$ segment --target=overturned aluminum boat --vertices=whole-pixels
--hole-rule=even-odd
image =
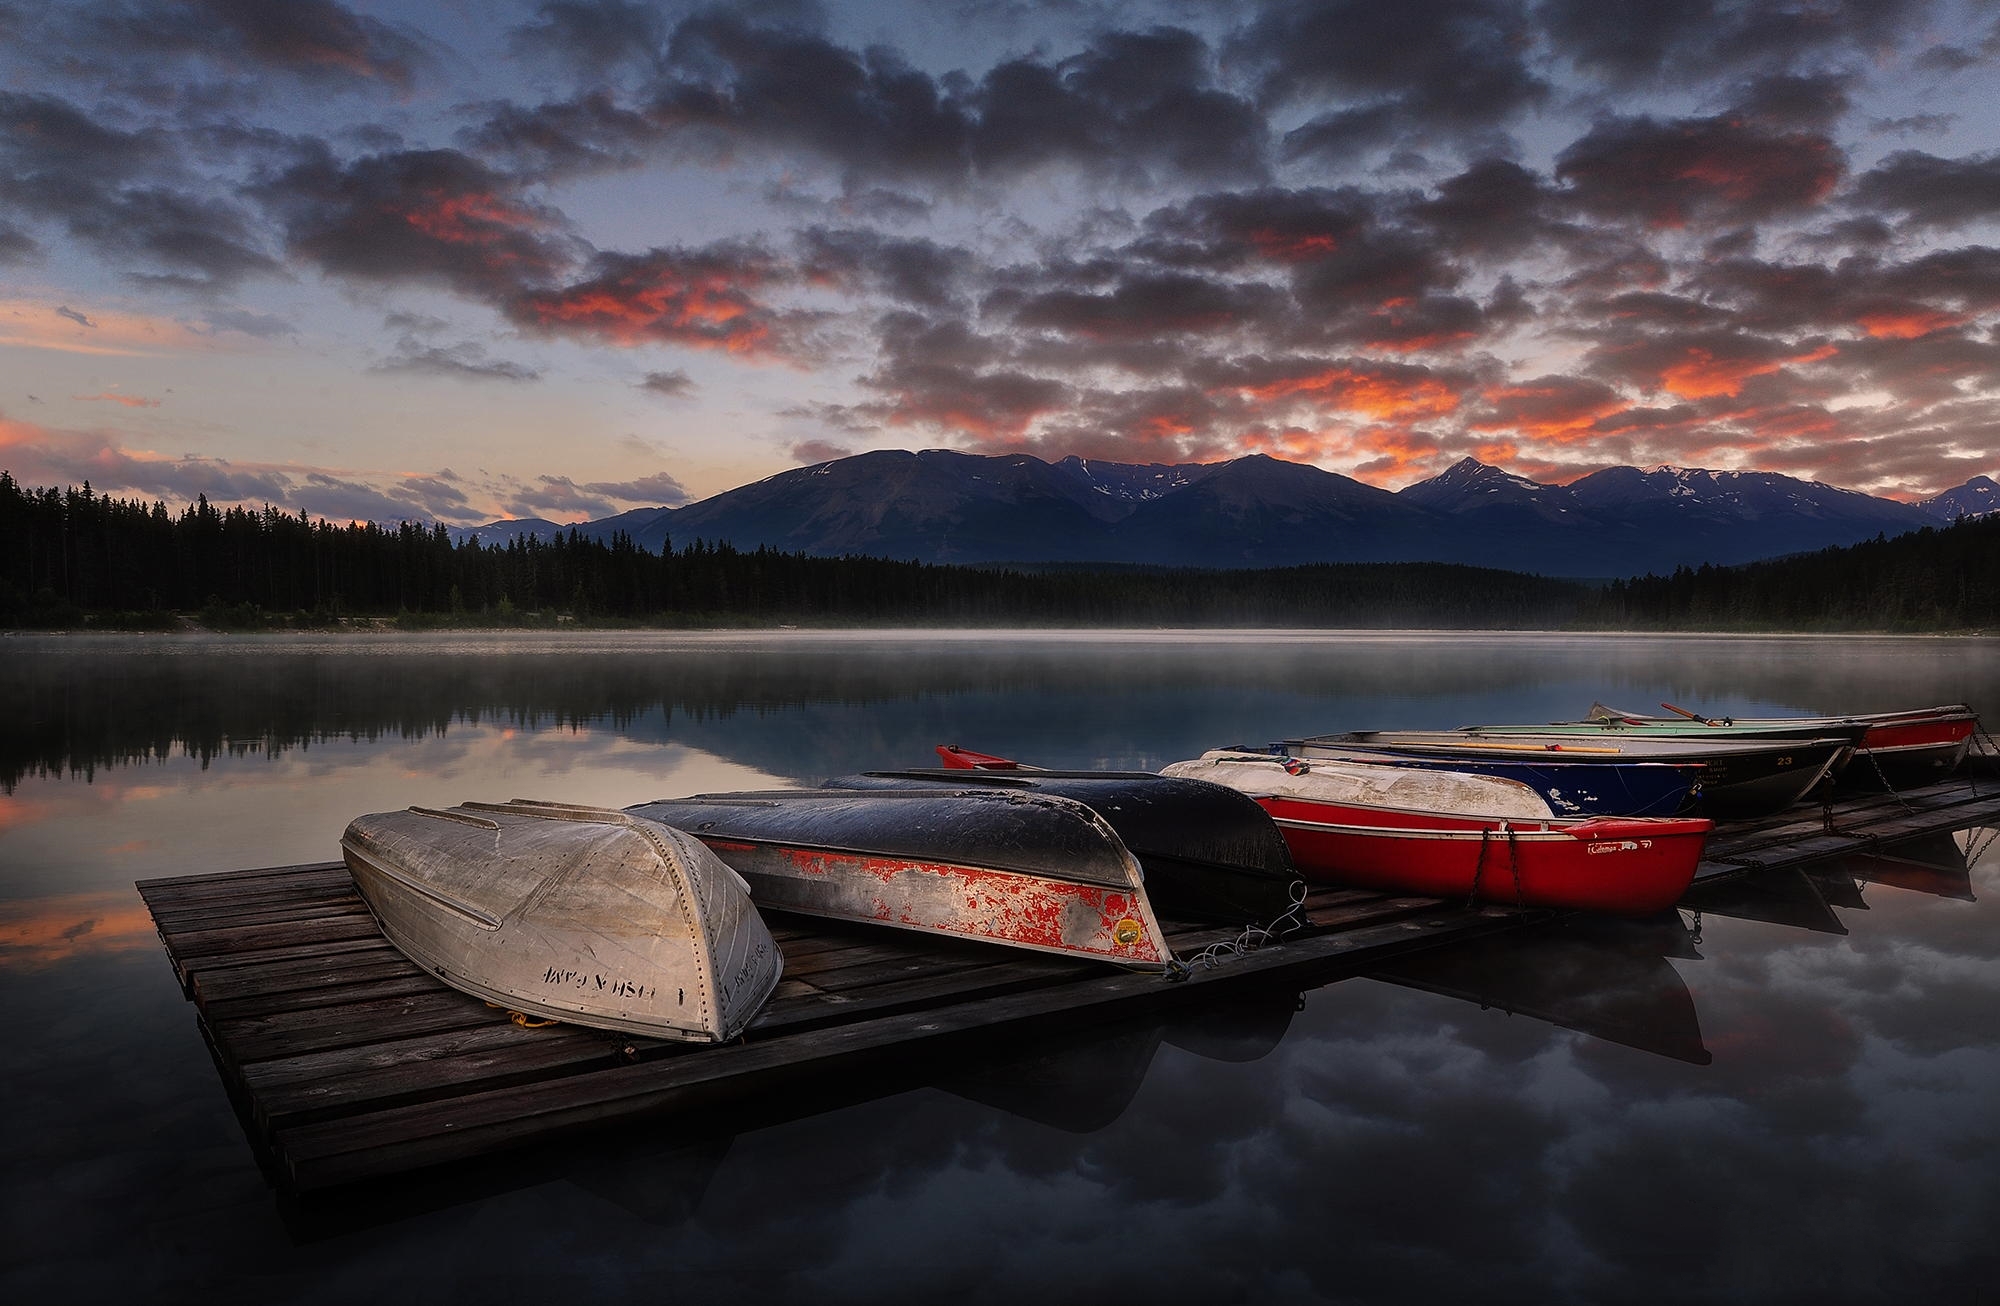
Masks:
[[[1050,794],[916,787],[873,790],[790,790],[704,795],[641,804],[625,809],[634,816],[667,823],[697,837],[748,881],[756,903],[764,908],[984,941],[1144,969],[1163,969],[1173,958],[1146,891],[1142,866],[1106,821],[1082,803]]]
[[[721,1042],[737,1037],[762,1006],[781,977],[781,957],[742,880],[700,843],[679,831],[617,810],[518,801],[505,804],[466,803],[447,809],[412,808],[357,817],[342,834],[343,855],[359,889],[388,939],[415,963],[462,991],[531,1015],[671,1040]]]

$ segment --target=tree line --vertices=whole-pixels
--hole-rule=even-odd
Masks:
[[[90,487],[26,489],[0,470],[0,628],[171,628],[187,615],[212,628],[327,625],[358,617],[392,617],[407,625],[664,624],[763,622],[960,625],[1642,628],[1948,629],[2000,625],[2000,520],[1975,521],[1797,558],[1733,567],[1704,567],[1599,586],[1482,568],[1433,563],[1331,564],[1257,570],[955,566],[857,556],[831,558],[701,541],[649,553],[622,533],[602,542],[572,531],[492,545],[453,541],[443,525],[334,523],[276,509],[216,508],[203,496],[175,516],[163,504],[96,495]]]
[[[1911,632],[2000,628],[2000,514],[1814,552],[1737,566],[1681,567],[1667,577],[1649,576],[1607,584],[1580,615],[1591,624],[1621,628],[1731,630],[1773,629],[1803,631],[1871,630]]]

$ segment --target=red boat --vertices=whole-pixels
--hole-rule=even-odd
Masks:
[[[1594,702],[1588,713],[1589,720],[1644,724],[1683,720],[1720,727],[1794,728],[1803,734],[1861,724],[1868,727],[1843,775],[1848,782],[1906,787],[1948,777],[1964,761],[1979,727],[1979,716],[1966,704],[1951,704],[1915,709],[1834,717],[1708,718],[1672,704],[1660,704],[1673,714],[1672,718],[1625,713]]]
[[[1635,915],[1657,912],[1675,904],[1693,880],[1712,821],[1704,818],[1614,817],[1561,818],[1530,785],[1499,777],[1221,751],[1166,767],[1163,774],[1225,783],[1253,797],[1279,825],[1299,873],[1307,878],[1428,896],[1473,898],[1495,903]]]

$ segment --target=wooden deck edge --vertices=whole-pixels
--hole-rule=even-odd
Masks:
[[[1227,987],[1284,980],[1307,988],[1386,957],[1547,919],[1547,914],[1445,907],[1429,920],[1405,919],[1274,944],[1175,981],[1152,975],[1114,974],[937,1007],[794,1035],[706,1050],[699,1055],[626,1065],[535,1085],[528,1103],[520,1090],[500,1089],[277,1132],[272,1146],[293,1192],[315,1191],[471,1158],[613,1121],[744,1098],[804,1075],[840,1074],[886,1056],[933,1052],[969,1036],[1019,1027],[1091,1020],[1182,1001]]]

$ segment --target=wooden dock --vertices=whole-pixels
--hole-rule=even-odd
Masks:
[[[772,913],[767,918],[785,956],[785,979],[743,1039],[723,1047],[641,1039],[565,1025],[528,1029],[414,966],[382,936],[341,862],[145,881],[139,886],[258,1158],[279,1188],[303,1192],[480,1156],[563,1132],[632,1116],[731,1103],[827,1076],[901,1057],[949,1055],[948,1044],[1009,1029],[1103,1020],[1242,983],[1311,985],[1411,949],[1509,928],[1544,915],[1327,887],[1307,897],[1304,925],[1282,941],[1175,980],[1102,965],[868,927],[847,927]],[[1236,928],[1167,926],[1177,956],[1237,937]]]
[[[1103,1022],[1241,986],[1311,987],[1400,955],[1545,919],[1541,914],[1322,886],[1306,899],[1303,925],[1281,939],[1176,979],[879,928],[847,927],[773,914],[768,920],[785,956],[785,981],[743,1039],[723,1047],[645,1040],[564,1025],[528,1029],[412,965],[382,936],[341,862],[150,880],[138,885],[260,1163],[279,1188],[302,1193],[469,1159],[618,1120],[828,1091],[830,1077],[913,1060],[946,1067],[999,1035]],[[1831,859],[1903,838],[2000,820],[2000,783],[1959,781],[1897,795],[1875,795],[1726,828],[1711,839],[1703,880]],[[1182,958],[1237,937],[1237,929],[1167,925],[1172,948]]]
[[[1842,798],[1830,806],[1803,804],[1762,821],[1723,824],[1710,836],[1696,879],[1697,884],[1763,870],[1802,868],[1855,854],[1872,852],[1901,840],[2000,822],[2000,779],[1982,770],[1972,770],[1948,781],[1900,792],[1867,793]]]

